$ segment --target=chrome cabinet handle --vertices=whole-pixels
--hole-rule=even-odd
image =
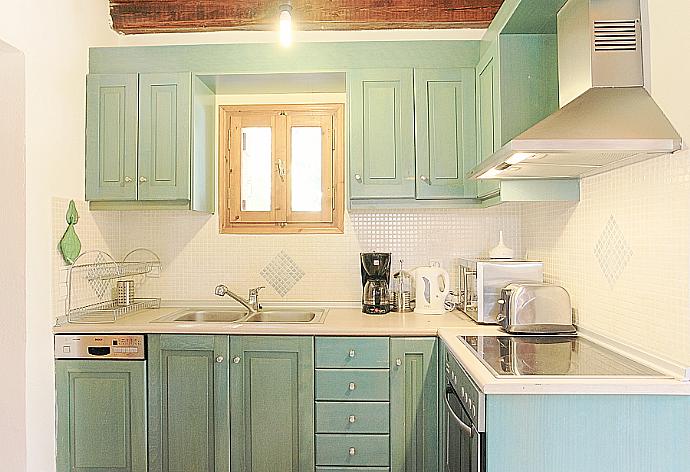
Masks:
[[[217,356],[215,360],[218,363],[222,363],[224,361],[224,357],[222,356]]]
[[[142,183],[146,183],[148,181],[147,177],[142,176],[139,178],[139,182]]]
[[[235,356],[233,359],[233,363],[235,364],[239,364],[241,360],[242,359],[238,356]]]
[[[447,389],[444,398],[445,405],[446,409],[449,414],[449,418],[453,419],[459,428],[461,429],[462,433],[469,437],[473,437],[473,429],[468,425],[463,422],[457,415],[452,408],[450,404],[448,399],[452,392],[451,390]]]
[[[395,362],[396,366],[401,366],[402,364],[402,360],[399,358],[397,358]]]
[[[348,422],[351,423],[355,423],[356,421],[356,416],[354,415],[350,415],[348,418]]]
[[[362,178],[360,174],[355,174],[355,180],[361,183],[362,182]]]
[[[348,451],[348,452],[350,456],[355,456],[356,454],[356,449],[354,447],[350,447]]]
[[[355,350],[353,349],[351,349],[348,354],[350,358],[354,358],[356,354]]]
[[[134,180],[131,177],[127,176],[124,177],[124,182],[126,183],[130,183]]]
[[[420,178],[421,180],[429,185],[431,185],[431,181],[430,180],[427,176],[421,175]]]
[[[356,388],[356,384],[354,382],[350,382],[348,386],[348,387],[350,391],[354,391]]]

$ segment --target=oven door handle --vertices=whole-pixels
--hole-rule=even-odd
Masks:
[[[445,405],[449,413],[449,417],[453,419],[460,428],[465,435],[469,437],[473,437],[474,432],[472,427],[466,424],[457,416],[449,402],[449,395],[454,394],[457,398],[457,395],[451,387],[447,387],[445,396],[444,397]]]

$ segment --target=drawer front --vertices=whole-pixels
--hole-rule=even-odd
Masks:
[[[369,403],[365,402],[316,402],[316,433],[379,433],[384,434],[389,433],[389,402],[383,402]]]
[[[385,337],[316,337],[315,344],[316,368],[389,368],[389,339]]]
[[[389,373],[388,369],[366,370],[353,369],[331,370],[316,369],[316,400],[325,400],[336,401],[340,400],[351,401],[389,401]]]
[[[329,466],[327,467],[316,467],[316,472],[389,472],[391,468],[385,467],[347,467],[337,466],[333,467]]]
[[[370,466],[388,466],[390,456],[388,435],[361,435],[339,434],[316,434],[316,465]]]

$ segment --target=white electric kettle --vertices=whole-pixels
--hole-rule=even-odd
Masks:
[[[444,305],[446,298],[450,292],[450,280],[448,272],[437,266],[428,266],[418,267],[410,272],[414,278],[415,282],[416,305],[414,311],[415,313],[424,314],[442,314],[446,311]]]

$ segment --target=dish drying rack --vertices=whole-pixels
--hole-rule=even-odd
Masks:
[[[78,257],[68,271],[67,280],[66,316],[68,323],[112,323],[124,315],[144,309],[160,308],[160,298],[134,298],[132,302],[126,305],[118,305],[115,295],[118,280],[126,279],[134,280],[135,288],[140,286],[149,278],[159,278],[161,270],[161,261],[157,254],[145,248],[140,248],[129,252],[122,261],[117,261],[108,253],[96,250],[85,252]]]

